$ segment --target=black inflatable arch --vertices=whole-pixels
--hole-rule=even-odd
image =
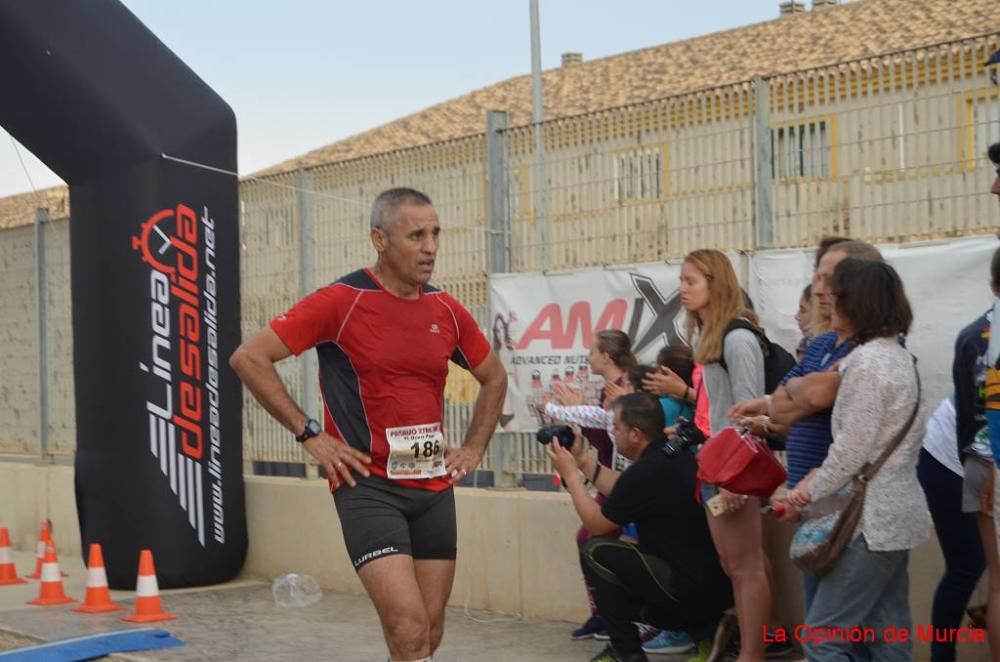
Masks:
[[[0,2],[0,124],[69,183],[72,213],[70,226],[75,390],[77,427],[76,496],[84,551],[91,542],[102,543],[111,588],[133,588],[140,548],[153,549],[161,587],[212,584],[233,577],[244,563],[247,541],[242,473],[241,389],[226,361],[240,338],[238,207],[237,178],[162,158],[167,154],[230,171],[236,171],[236,124],[230,107],[117,0],[32,0]]]

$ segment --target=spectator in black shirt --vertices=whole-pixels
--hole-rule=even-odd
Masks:
[[[664,414],[657,398],[645,392],[622,396],[612,405],[618,451],[635,463],[620,473],[598,463],[596,459],[583,451],[582,438],[578,438],[570,452],[555,442],[548,445],[550,459],[561,476],[584,526],[593,537],[582,549],[583,570],[608,629],[611,644],[591,661],[646,661],[635,622],[643,622],[659,628],[686,631],[704,655],[711,646],[712,633],[724,610],[732,605],[731,585],[723,571],[710,536],[703,509],[695,500],[696,464],[693,453],[677,448],[663,438]],[[638,530],[638,544],[600,537],[632,521]],[[608,498],[601,506],[589,495],[583,480],[593,483]]]

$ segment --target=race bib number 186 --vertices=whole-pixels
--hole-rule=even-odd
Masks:
[[[389,448],[389,456],[387,462],[387,476],[391,479],[426,479],[445,475],[444,442],[440,422],[425,424],[385,429]]]

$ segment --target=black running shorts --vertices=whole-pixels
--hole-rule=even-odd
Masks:
[[[334,492],[334,499],[349,556],[356,570],[374,559],[393,554],[407,554],[417,560],[436,559],[452,560],[456,558],[457,541],[454,490],[450,488],[437,492],[401,487],[391,480],[373,475],[367,478],[355,475],[357,486],[353,488],[345,484]]]

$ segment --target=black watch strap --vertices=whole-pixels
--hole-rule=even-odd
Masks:
[[[302,443],[310,439],[319,435],[322,431],[322,427],[320,423],[314,419],[310,418],[305,422],[305,427],[303,432],[295,437],[297,442]]]

